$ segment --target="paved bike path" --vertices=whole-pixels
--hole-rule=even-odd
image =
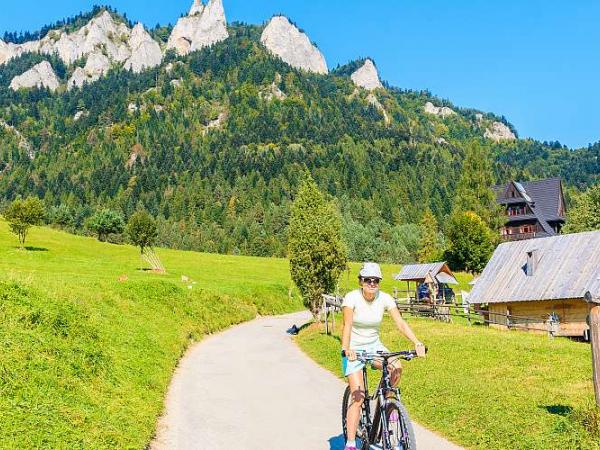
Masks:
[[[301,325],[311,317],[309,313],[304,312],[282,316],[264,317],[239,325],[207,338],[191,347],[182,359],[176,371],[167,395],[165,415],[159,421],[156,438],[151,445],[152,450],[343,450],[344,443],[340,423],[341,396],[345,387],[343,382],[308,358],[293,342],[286,330],[294,324]],[[452,450],[461,448],[415,424],[418,450]]]

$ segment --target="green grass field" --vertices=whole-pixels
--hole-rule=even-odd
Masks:
[[[0,400],[0,447],[20,449],[41,448],[66,449],[143,449],[150,442],[171,376],[179,358],[191,341],[200,339],[203,335],[252,318],[257,314],[281,313],[301,309],[299,297],[287,298],[290,281],[287,261],[281,260],[157,250],[169,273],[162,275],[140,270],[143,266],[137,248],[100,243],[93,239],[71,235],[46,228],[34,228],[27,241],[30,250],[18,250],[16,237],[9,233],[6,223],[0,222]],[[190,282],[182,283],[181,275],[191,278]]]
[[[559,338],[553,340],[544,335],[535,335],[518,332],[503,332],[486,327],[436,322],[428,319],[407,318],[416,335],[430,348],[427,358],[404,363],[402,386],[403,398],[414,420],[467,448],[488,449],[600,449],[600,413],[594,412],[590,345]],[[340,344],[340,327],[333,336],[324,335],[321,327],[307,327],[296,340],[306,353],[327,369],[341,377]],[[407,349],[412,347],[392,327],[391,322],[386,319],[382,327],[382,339],[389,349]]]

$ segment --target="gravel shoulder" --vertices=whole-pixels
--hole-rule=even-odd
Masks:
[[[223,450],[227,449],[260,450],[272,448],[294,450],[343,450],[344,443],[340,423],[340,406],[344,383],[305,355],[285,332],[292,324],[303,325],[310,317],[310,313],[302,312],[282,316],[264,317],[236,326],[193,345],[183,357],[174,375],[166,400],[165,413],[158,423],[156,437],[150,446],[151,450]],[[460,449],[437,435],[415,424],[419,449]]]

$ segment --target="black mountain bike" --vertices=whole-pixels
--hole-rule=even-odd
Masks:
[[[365,399],[363,403],[356,435],[357,439],[357,448],[361,450],[369,450],[375,448],[386,450],[416,450],[416,442],[413,428],[406,409],[400,399],[400,390],[391,386],[391,375],[389,369],[390,360],[396,359],[411,360],[417,356],[416,350],[386,353],[382,352],[371,353],[363,352],[357,352],[357,358],[366,364],[362,370],[365,389]],[[378,386],[371,396],[369,393],[367,379],[367,364],[376,361],[380,361],[382,366],[382,375]],[[351,401],[350,387],[346,386],[342,403],[342,424],[345,441],[347,439],[347,414]],[[373,416],[370,409],[372,401],[376,401]],[[341,356],[346,356],[344,351]]]

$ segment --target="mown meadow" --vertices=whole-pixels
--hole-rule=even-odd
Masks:
[[[403,400],[414,420],[467,448],[480,449],[600,449],[600,414],[594,411],[590,345],[561,338],[551,339],[544,335],[527,334],[522,332],[504,332],[483,326],[442,323],[428,319],[407,317],[408,321],[418,337],[429,347],[427,358],[405,362],[401,387]],[[317,362],[338,376],[342,377],[340,355],[340,325],[332,336],[325,335],[321,326],[313,325],[302,331],[296,340],[302,349]],[[398,334],[389,320],[385,319],[382,328],[382,341],[391,349],[408,349],[413,346]],[[375,380],[377,373],[371,372],[371,379]]]
[[[145,271],[137,249],[130,246],[101,243],[89,238],[71,235],[47,228],[32,228],[25,250],[18,249],[16,237],[9,233],[6,223],[0,221],[0,409],[0,440],[2,448],[44,448],[143,449],[150,443],[171,376],[179,358],[192,341],[231,325],[252,319],[258,314],[282,313],[302,309],[298,296],[289,296],[290,280],[287,260],[206,254],[158,249],[158,253],[167,269],[167,275]]]

